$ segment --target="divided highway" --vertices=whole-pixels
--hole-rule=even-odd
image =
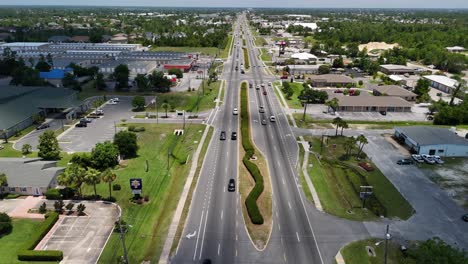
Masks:
[[[240,15],[234,30],[234,45],[232,55],[225,63],[222,78],[227,80],[224,102],[220,109],[216,109],[212,123],[215,128],[214,136],[209,145],[197,186],[194,193],[187,221],[179,245],[171,263],[203,263],[207,258],[213,263],[323,263],[309,216],[306,211],[306,201],[301,189],[296,171],[298,146],[286,118],[272,88],[267,84],[275,79],[271,76],[264,76],[262,64],[257,57],[258,51],[252,46],[253,41],[244,15]],[[257,251],[249,239],[244,222],[237,185],[238,166],[240,161],[238,157],[238,140],[231,140],[231,132],[239,132],[239,115],[233,115],[233,109],[239,106],[239,87],[242,80],[247,80],[253,84],[253,88],[249,89],[249,99],[252,133],[255,142],[268,161],[273,190],[273,228],[269,243],[264,251]],[[241,28],[247,43],[251,68],[244,75],[239,72],[243,61]],[[236,192],[229,192],[227,186],[230,178],[236,179]],[[220,131],[226,131],[226,140],[220,140]],[[262,89],[255,89],[256,85],[265,84],[265,96]],[[265,107],[265,113],[258,113],[259,106]],[[270,116],[275,116],[276,122],[270,122]],[[267,125],[261,125],[262,119],[266,119]]]

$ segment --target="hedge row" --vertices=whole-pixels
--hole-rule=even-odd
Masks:
[[[25,261],[59,261],[63,259],[63,252],[56,250],[39,250],[35,251],[34,248],[50,230],[54,225],[59,218],[59,214],[55,212],[49,214],[47,214],[45,221],[41,224],[24,244],[23,249],[18,252],[18,260]]]
[[[242,144],[245,151],[246,152],[243,158],[243,162],[247,169],[254,179],[255,185],[251,191],[248,195],[245,202],[248,213],[251,220],[253,224],[261,225],[264,221],[257,204],[257,201],[264,189],[263,177],[257,165],[250,161],[249,159],[254,155],[255,151],[254,147],[250,139],[249,127],[250,125],[249,120],[248,105],[247,90],[247,86],[244,81],[241,86],[241,126]]]

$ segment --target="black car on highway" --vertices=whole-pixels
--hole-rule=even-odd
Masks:
[[[220,138],[220,140],[226,140],[226,132],[225,131],[221,131]]]
[[[234,192],[235,190],[235,181],[234,179],[230,179],[228,185],[228,191],[230,192]]]
[[[231,136],[231,140],[236,140],[237,138],[237,132],[232,132]]]

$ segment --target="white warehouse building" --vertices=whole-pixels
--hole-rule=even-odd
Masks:
[[[410,148],[411,151],[418,154],[422,154],[435,155],[443,157],[468,157],[468,139],[463,138],[446,128],[426,126],[410,126],[406,127],[395,127],[395,137]]]

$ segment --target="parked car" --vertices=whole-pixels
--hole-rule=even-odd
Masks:
[[[438,164],[444,164],[445,162],[439,157],[441,156],[433,156],[434,161]]]
[[[436,162],[433,158],[433,157],[429,155],[424,154],[420,156],[422,157],[422,158],[426,163],[431,164],[435,164]]]
[[[231,140],[236,140],[237,138],[237,132],[232,132],[231,136]]]
[[[115,102],[119,102],[120,101],[119,98],[115,97],[117,98],[110,99],[113,100]]]
[[[85,122],[80,122],[76,124],[75,127],[87,127],[87,123]]]
[[[284,75],[279,78],[281,79],[288,79],[288,76]]]
[[[94,112],[98,115],[104,115],[104,111],[102,109],[98,109]]]
[[[44,123],[42,124],[37,127],[36,126],[36,130],[41,130],[47,128],[51,127],[50,126],[48,123]]]
[[[468,214],[466,214],[462,216],[462,220],[466,222],[468,222]]]
[[[233,110],[233,115],[238,115],[238,110],[239,109],[235,108]]]
[[[220,140],[225,140],[226,138],[226,132],[225,131],[221,131],[220,138]]]
[[[270,121],[272,122],[276,122],[276,117],[274,116],[270,116]]]
[[[108,104],[112,105],[116,105],[117,103],[117,102],[111,99],[111,100],[108,101]]]
[[[424,159],[420,156],[422,155],[414,154],[412,155],[411,155],[413,160],[414,160],[418,163],[424,163]]]
[[[231,178],[229,181],[228,186],[228,191],[230,192],[234,192],[235,190],[235,180]]]
[[[413,160],[409,159],[400,159],[402,160],[398,160],[397,163],[399,165],[409,165],[414,163]]]

